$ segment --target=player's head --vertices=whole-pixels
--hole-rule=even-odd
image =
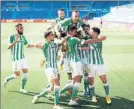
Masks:
[[[75,10],[73,10],[72,13],[72,18],[74,22],[77,22],[79,18],[79,11]]]
[[[64,19],[65,16],[64,9],[59,9],[58,12],[58,16],[63,19]]]
[[[90,32],[91,39],[92,38],[97,38],[100,33],[100,29],[97,27],[93,27]]]
[[[77,32],[77,27],[74,25],[70,25],[68,28],[68,33],[73,36],[76,36]]]
[[[52,32],[53,31],[46,31],[44,35],[45,39],[47,39],[51,41],[54,41],[54,36]]]
[[[23,25],[19,23],[15,26],[16,28],[16,30],[18,34],[22,35],[23,33]]]
[[[90,25],[88,24],[84,24],[82,25],[83,31],[87,34],[88,34],[90,30]]]

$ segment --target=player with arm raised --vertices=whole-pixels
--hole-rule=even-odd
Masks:
[[[59,27],[63,32],[67,33],[67,30],[70,25],[73,25],[77,27],[78,28],[79,28],[84,24],[83,20],[79,18],[79,12],[77,10],[73,10],[72,13],[72,18],[65,19],[64,21],[60,22]]]
[[[65,13],[63,9],[58,9],[58,18],[55,19],[55,23],[54,21],[51,25],[52,26],[47,29],[48,30],[49,30],[55,27],[56,25],[57,24],[65,19],[64,16],[65,18]]]
[[[111,104],[111,100],[109,94],[109,86],[106,75],[104,69],[104,63],[102,55],[102,41],[95,43],[91,45],[94,48],[89,51],[89,55],[88,57],[89,63],[91,70],[91,72],[89,76],[89,86],[92,97],[92,101],[95,102],[97,102],[96,95],[95,95],[94,80],[95,75],[98,74],[98,76],[99,76],[101,80],[104,85],[104,88],[106,96],[106,102],[107,104]],[[91,39],[98,39],[98,35],[100,34],[100,29],[96,27],[93,27],[91,32],[90,33]]]
[[[71,60],[70,64],[72,69],[73,69],[73,75],[72,73],[73,81],[73,85],[71,99],[69,103],[70,106],[78,105],[78,104],[75,100],[76,97],[79,90],[80,85],[82,76],[83,75],[82,72],[82,66],[80,58],[78,52],[78,45],[89,44],[104,40],[105,40],[105,37],[100,38],[96,39],[88,40],[81,40],[78,38],[74,37],[77,33],[77,28],[73,25],[72,25],[68,27],[68,35],[73,37],[69,37],[67,40],[68,45],[69,49],[69,52],[71,56]],[[64,91],[68,90],[68,88],[69,86],[65,88]]]
[[[86,96],[90,96],[89,83],[88,79],[88,75],[90,71],[88,67],[88,61],[87,56],[89,52],[90,48],[91,49],[89,45],[88,44],[84,44],[86,45],[83,45],[79,47],[79,54],[81,59],[83,72],[84,86],[84,95]],[[89,34],[90,29],[90,25],[88,24],[83,24],[82,27],[82,29],[78,31],[78,36],[76,37],[79,37],[81,39],[85,39],[86,40],[90,39],[90,32]]]
[[[62,32],[67,34],[67,28],[71,25],[73,25],[77,27],[78,28],[80,28],[84,23],[79,17],[79,12],[76,10],[75,9],[72,13],[72,18],[65,19],[65,20],[59,23],[59,27]],[[70,53],[69,55],[68,50],[65,50],[67,51],[63,53],[64,56],[63,57],[64,65],[63,63],[63,68],[66,73],[67,71],[68,77],[68,83],[70,83],[65,85],[67,86],[71,83],[72,77],[72,71],[70,67]],[[68,44],[65,44],[64,47],[67,48],[68,46]]]
[[[24,55],[24,46],[27,46],[29,48],[34,47],[34,45],[29,44],[26,38],[23,34],[23,25],[21,24],[17,24],[16,27],[17,34],[14,34],[9,37],[8,41],[9,45],[8,43],[8,49],[11,49],[12,61],[14,75],[13,73],[12,75],[5,78],[4,82],[4,86],[6,86],[9,81],[17,78],[20,76],[20,72],[22,69],[23,74],[22,81],[22,85],[20,91],[20,92],[25,93],[27,93],[26,89],[25,91],[24,89],[27,82],[28,71],[28,67],[27,62]]]
[[[58,18],[55,19],[55,22],[52,23],[51,27],[50,27],[46,30],[49,30],[53,29],[54,30],[54,34],[56,38],[60,38],[65,36],[65,33],[61,31],[61,29],[59,27],[60,22],[64,21],[65,19],[65,14],[64,9],[58,9]]]
[[[59,48],[62,44],[63,43],[64,43],[67,38],[65,37],[63,41],[60,43],[54,40],[54,36],[52,32],[53,31],[47,31],[44,36],[46,40],[44,44],[42,45],[43,44],[38,44],[37,43],[36,48],[41,48],[43,51],[46,63],[44,64],[46,64],[45,67],[45,73],[47,77],[50,84],[50,87],[46,87],[41,93],[35,96],[34,97],[32,101],[32,103],[36,103],[40,97],[44,96],[45,95],[46,95],[52,91],[53,91],[53,87],[54,89],[54,100],[55,106],[54,104],[54,109],[61,109],[63,108],[59,106],[59,97],[60,83],[60,79],[58,77],[58,67],[57,63],[58,59],[56,58],[58,58],[58,54]]]

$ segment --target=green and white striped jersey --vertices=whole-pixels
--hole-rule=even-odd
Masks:
[[[64,56],[63,58],[66,59],[71,60],[71,57],[69,52],[67,51]]]
[[[82,59],[86,59],[88,56],[89,51],[87,50],[83,50],[79,49],[78,51],[79,51],[80,58]],[[90,39],[90,36],[88,35],[82,39],[86,40]],[[84,45],[81,46],[80,44],[80,47],[88,47],[88,44],[84,44]]]
[[[90,45],[94,48],[90,50],[89,51],[88,56],[88,60],[89,64],[100,65],[104,64],[104,62],[102,56],[102,42],[100,42]]]
[[[55,22],[58,23],[64,20],[64,18],[61,18],[59,17],[55,19]]]
[[[11,47],[11,52],[12,60],[15,61],[25,58],[24,53],[24,45],[28,45],[28,42],[24,35],[21,35],[19,38],[19,42],[16,43],[13,47],[12,49]],[[16,35],[14,34],[15,35],[11,35],[8,39],[8,43],[9,45],[13,43],[16,39]]]
[[[56,30],[60,31],[60,21],[61,23],[64,19],[59,17],[55,19],[55,23],[58,25],[56,29],[55,27],[53,31],[56,38],[57,37],[58,37],[56,33]]]
[[[79,38],[73,37],[71,37],[67,39],[68,47],[69,47],[69,51],[71,59],[71,61],[77,62],[80,61],[80,57],[78,51],[78,49],[79,45],[83,45],[83,44],[85,40],[80,40]]]
[[[45,57],[46,63],[46,68],[50,68],[48,67],[54,68],[58,68],[57,63],[58,59],[57,61],[58,53],[58,51],[60,47],[58,42],[54,41],[50,42],[50,43],[46,41],[45,42],[43,48],[43,52]]]
[[[81,59],[86,59],[88,55],[88,52],[90,51],[84,50],[79,49],[78,51]],[[79,46],[82,47],[87,47],[89,45],[82,45],[84,46]]]
[[[73,18],[69,18],[67,19],[63,20],[65,21],[60,22],[60,24],[59,25],[62,31],[67,33],[67,30],[70,25],[76,25],[77,28],[80,28],[82,24],[83,26],[84,23],[82,19],[78,19],[77,23],[74,23],[72,19]]]

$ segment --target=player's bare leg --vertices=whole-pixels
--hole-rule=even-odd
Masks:
[[[108,84],[106,75],[101,75],[100,78],[104,85],[104,88],[106,96],[106,102],[107,104],[111,104],[111,99],[109,95],[109,84]]]
[[[54,100],[55,102],[54,109],[61,109],[63,108],[59,106],[59,93],[60,87],[59,78],[54,78],[56,79],[52,79],[51,82],[52,83],[54,84],[50,86],[52,87],[49,87],[47,88],[38,95],[35,96],[32,102],[32,103],[36,103],[40,97],[44,96],[51,92],[53,89],[53,85],[54,87]]]
[[[6,77],[3,84],[4,84],[4,87],[6,87],[8,82],[11,80],[18,78],[20,75],[20,71],[15,71],[14,74],[10,75],[11,76]]]
[[[62,94],[66,92],[67,90],[69,95],[70,93],[71,95],[71,90],[73,86],[72,75],[72,73],[70,71],[68,74],[67,72],[68,78],[68,83],[60,90],[60,94]]]

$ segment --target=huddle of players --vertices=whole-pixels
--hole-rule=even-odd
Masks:
[[[103,60],[102,55],[102,41],[106,39],[106,37],[97,37],[100,33],[100,29],[95,27],[93,27],[91,32],[89,33],[90,26],[86,24],[80,19],[79,20],[79,15],[78,11],[73,11],[72,14],[72,18],[66,19],[64,21],[64,17],[60,16],[59,17],[56,21],[58,22],[58,19],[60,23],[54,24],[53,28],[54,27],[59,28],[54,32],[57,33],[58,38],[55,38],[55,37],[52,31],[48,31],[44,33],[45,43],[42,43],[44,44],[39,43],[35,45],[29,44],[24,35],[23,34],[23,28],[22,24],[20,24],[16,25],[16,29],[18,33],[17,35],[12,35],[9,39],[9,47],[11,50],[13,58],[13,66],[14,74],[10,76],[5,79],[4,83],[5,87],[7,83],[10,80],[14,79],[19,76],[20,72],[20,70],[22,70],[24,74],[22,80],[22,88],[19,90],[24,93],[28,93],[27,92],[24,88],[26,84],[27,80],[27,75],[28,69],[26,61],[24,55],[23,46],[26,45],[31,48],[32,47],[41,48],[43,51],[45,59],[45,72],[49,81],[50,85],[43,90],[42,91],[39,95],[34,96],[33,103],[36,103],[40,97],[46,95],[52,91],[54,91],[54,100],[55,102],[54,109],[61,109],[63,108],[59,106],[59,100],[60,94],[64,93],[66,91],[71,90],[71,99],[69,103],[69,105],[73,106],[74,105],[79,105],[76,100],[76,97],[78,93],[81,81],[84,72],[84,74],[85,94],[89,93],[89,90],[92,97],[92,102],[97,102],[96,95],[95,97],[94,82],[94,77],[96,73],[97,73],[104,84],[104,88],[106,93],[106,101],[109,105],[111,102],[109,95],[109,87],[106,76],[104,72]],[[65,86],[64,88],[60,90],[60,81],[57,61],[58,53],[61,48],[62,46],[62,52],[64,52],[63,58],[64,62],[63,66],[66,68],[69,76],[69,81]],[[64,16],[64,10],[59,10],[58,13]],[[64,36],[65,34],[66,33],[68,34],[62,39],[64,40],[58,40],[62,38],[59,36]],[[82,27],[82,31],[78,31],[78,30],[81,26]]]

